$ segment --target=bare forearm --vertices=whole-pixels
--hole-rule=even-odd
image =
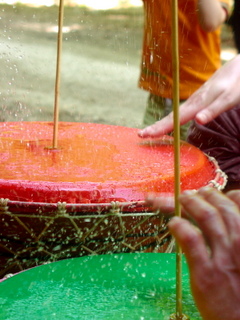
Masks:
[[[227,14],[226,10],[222,7],[221,3],[217,0],[199,0],[198,3],[198,9],[197,7],[198,12],[199,22],[204,31],[210,32],[215,30],[216,29],[226,20]]]

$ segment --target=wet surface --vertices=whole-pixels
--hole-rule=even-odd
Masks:
[[[168,192],[173,193],[174,187],[174,148],[172,138],[167,136],[154,142],[144,143],[137,135],[137,129],[120,126],[115,126],[98,124],[59,122],[58,149],[51,149],[53,127],[52,122],[5,122],[0,124],[0,150],[2,157],[0,165],[1,176],[0,183],[0,197],[15,200],[43,202],[51,203],[61,201],[71,201],[79,203],[89,202],[134,201],[143,201],[148,192]],[[197,189],[208,184],[216,175],[216,169],[206,156],[198,149],[186,143],[181,143],[181,190],[192,189]]]
[[[3,304],[0,315],[10,320],[21,319],[24,313],[24,319],[89,319],[114,320],[120,319],[143,320],[168,320],[171,314],[175,312],[175,254],[141,254],[121,254],[87,257],[67,260],[31,269],[6,280],[0,284],[0,304]],[[183,312],[189,316],[191,320],[200,320],[199,316],[190,293],[187,264],[184,260],[183,267]]]

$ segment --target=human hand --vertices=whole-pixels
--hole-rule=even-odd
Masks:
[[[240,103],[240,92],[239,88],[240,78],[240,54],[227,63],[217,71],[215,73],[212,77],[183,103],[180,107],[179,113],[180,123],[182,125],[193,119],[203,125],[211,121],[223,112],[228,110]],[[173,113],[170,113],[169,115],[154,124],[139,131],[138,135],[142,138],[156,138],[173,131]]]
[[[191,192],[184,192],[180,197],[180,202],[184,211],[188,213],[190,218],[194,220],[199,228],[199,230],[188,221],[178,217],[174,217],[169,223],[169,229],[179,244],[183,249],[189,266],[191,287],[196,304],[204,320],[240,320],[240,191],[231,191],[225,195],[213,189],[208,188],[204,188],[195,193]]]
[[[162,214],[170,216],[174,215],[174,211],[175,205],[174,195],[171,193],[161,193],[156,196],[156,194],[148,194],[148,196],[146,198],[146,202],[148,206],[152,208],[152,210],[156,211],[159,210]]]
[[[197,3],[197,11],[199,23],[201,25],[202,29],[206,31],[207,32],[211,32],[215,30],[220,27],[222,23],[226,20],[228,13],[228,12],[222,5],[220,1],[212,0],[198,0]]]

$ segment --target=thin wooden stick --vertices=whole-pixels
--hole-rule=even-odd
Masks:
[[[58,136],[58,130],[59,110],[59,104],[60,84],[60,70],[61,64],[62,44],[62,29],[63,25],[64,7],[64,0],[60,0],[59,6],[58,27],[58,33],[57,54],[56,72],[55,91],[54,112],[54,118],[53,139],[53,143],[52,147],[53,149],[57,149],[58,141],[57,142]]]
[[[179,201],[179,196],[181,191],[180,186],[180,133],[179,110],[179,54],[178,31],[178,0],[172,0],[172,57],[173,79],[173,102],[174,124],[174,174],[175,180],[174,184],[175,196],[175,215],[181,216],[181,209]],[[183,315],[182,314],[182,252],[181,247],[177,245],[176,260],[176,320],[182,320]]]

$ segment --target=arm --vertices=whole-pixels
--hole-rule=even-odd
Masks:
[[[169,224],[170,231],[182,247],[188,262],[190,274],[191,289],[197,306],[204,320],[240,320],[240,211],[240,191],[232,191],[225,195],[213,189],[205,188],[196,193],[189,192],[183,193],[179,199],[183,208],[195,222],[198,225],[199,229],[192,225],[189,221],[176,217],[171,220]]]
[[[226,9],[223,8],[221,4],[218,0],[198,0],[198,8],[197,6],[199,22],[201,26],[204,31],[209,32],[216,30],[226,19],[227,17],[227,13]]]
[[[196,121],[203,125],[211,121],[223,112],[228,110],[240,103],[240,92],[239,88],[240,80],[240,54],[216,71],[214,75],[189,98],[186,102],[181,105],[179,117],[180,117],[180,124],[182,125],[195,118]],[[139,136],[142,138],[147,138],[151,137],[154,138],[159,137],[173,130],[173,113],[170,113],[167,117],[144,129],[139,131]]]

